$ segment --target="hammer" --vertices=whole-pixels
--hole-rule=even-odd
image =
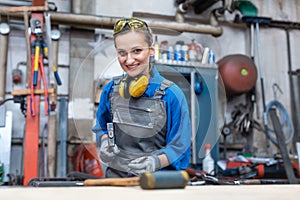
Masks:
[[[140,175],[141,176],[126,178],[114,178],[92,179],[88,179],[84,181],[84,186],[141,186],[141,188],[146,189],[166,189],[185,188],[188,182],[189,176],[187,172],[183,170],[179,171],[159,171],[151,173],[150,172],[146,172]]]

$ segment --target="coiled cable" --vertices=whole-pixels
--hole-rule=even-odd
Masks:
[[[271,108],[275,108],[278,112],[279,110],[279,117],[281,124],[282,130],[284,134],[285,138],[285,144],[289,144],[292,140],[294,136],[294,128],[293,123],[291,119],[288,114],[287,110],[284,107],[279,101],[275,100],[269,102],[266,107],[266,113],[268,117],[269,115],[269,111]],[[278,144],[277,143],[276,137],[275,137],[268,133],[270,132],[275,132],[274,129],[267,125],[268,131],[266,131],[267,136],[274,144]],[[287,134],[284,133],[286,132]]]

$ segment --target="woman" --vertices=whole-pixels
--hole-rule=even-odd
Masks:
[[[145,21],[137,18],[123,19],[116,21],[114,28],[114,41],[118,56],[118,60],[124,72],[123,77],[116,77],[106,85],[102,92],[96,118],[96,123],[92,130],[96,133],[97,140],[100,144],[99,157],[103,162],[108,164],[106,172],[106,177],[130,177],[135,176],[147,171],[152,172],[159,170],[182,170],[187,168],[189,163],[190,155],[191,130],[188,105],[184,95],[180,88],[160,75],[158,71],[151,61],[154,55],[153,39],[151,31]]]

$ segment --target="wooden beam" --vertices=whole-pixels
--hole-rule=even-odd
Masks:
[[[15,90],[11,92],[11,95],[15,96],[22,95],[29,95],[30,93],[30,89],[23,89],[21,90]],[[39,95],[40,95],[44,94],[44,90],[42,89],[35,89],[34,92],[34,94]],[[50,88],[49,90],[48,88],[48,93],[51,94],[55,92],[54,88]]]
[[[16,7],[3,7],[1,8],[0,6],[0,12],[12,13],[19,12],[34,12],[41,11],[39,12],[48,11],[48,7],[44,6],[18,6]]]

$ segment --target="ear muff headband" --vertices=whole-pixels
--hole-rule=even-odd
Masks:
[[[121,81],[119,88],[119,93],[122,98],[128,98],[131,96],[135,98],[137,98],[141,96],[146,90],[148,85],[148,78],[144,75],[143,75],[133,79],[126,77]]]
[[[119,93],[122,98],[129,98],[129,94],[127,84],[128,86],[128,82],[127,78],[124,78],[121,82],[119,86]]]
[[[131,96],[136,98],[141,96],[146,90],[148,85],[148,78],[144,75],[142,75],[142,76],[136,79],[135,79],[130,83],[129,88],[129,93]]]

